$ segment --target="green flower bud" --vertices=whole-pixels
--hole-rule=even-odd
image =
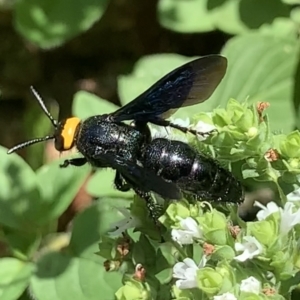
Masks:
[[[227,292],[232,291],[233,289],[236,285],[235,275],[233,270],[229,263],[222,261],[216,268],[216,272],[218,272],[223,278],[222,288],[221,288],[220,292],[224,293]]]
[[[212,268],[206,267],[205,268],[199,269],[197,272],[197,279],[198,287],[203,291],[209,295],[214,295],[218,293],[221,289],[223,284],[223,278],[221,274]]]
[[[227,235],[225,230],[216,230],[212,229],[210,230],[206,230],[208,231],[203,230],[205,238],[209,243],[220,245],[226,245],[227,243]]]
[[[204,215],[203,225],[204,229],[205,227],[213,229],[227,229],[227,220],[224,214],[220,212],[215,209],[211,210],[213,211],[206,212]]]
[[[237,141],[241,141],[246,140],[246,135],[242,132],[240,132],[238,128],[234,127],[236,128],[232,128],[229,132],[230,136],[231,136],[232,140]],[[234,145],[233,143],[232,145]]]
[[[277,238],[277,227],[278,225],[276,223],[269,220],[263,220],[261,221],[253,222],[247,224],[247,228],[250,233],[262,244],[266,246],[270,246]]]
[[[232,260],[235,256],[236,255],[234,250],[229,246],[227,245],[223,245],[225,246],[215,246],[215,249],[212,255],[212,259],[216,260],[220,260],[224,259],[228,260]]]
[[[249,129],[248,127],[247,134],[249,138],[251,138],[255,137],[258,133],[258,131],[257,127],[250,127]]]
[[[225,109],[215,109],[214,112],[214,114],[212,118],[213,124],[216,126],[223,127],[228,125],[231,124],[231,117],[227,112]]]
[[[239,117],[234,123],[241,132],[248,132],[249,128],[253,126],[253,113],[250,109],[246,109],[246,110],[239,112]]]
[[[188,202],[184,201],[179,201],[177,202],[171,203],[168,207],[165,213],[165,214],[169,219],[175,223],[179,222],[178,221],[177,215],[178,216],[182,218],[185,218],[189,216],[190,216],[189,206]]]
[[[150,289],[148,290],[144,289],[142,284],[138,284],[132,281],[127,281],[124,286],[123,286],[115,293],[116,297],[116,299],[121,300],[129,300],[136,299],[147,300],[152,299],[152,298],[149,291]]]
[[[280,151],[282,155],[288,158],[299,158],[300,156],[300,133],[297,129],[297,131],[292,132],[286,136],[286,139],[281,142],[280,145]]]
[[[240,111],[244,111],[245,109],[243,104],[236,100],[232,98],[231,97],[227,103],[226,109],[227,111],[233,113],[231,112]]]
[[[190,290],[188,289],[180,289],[175,286],[177,285],[173,285],[172,288],[172,293],[174,298],[171,299],[176,299],[185,300],[192,299],[192,295],[193,296]]]
[[[288,159],[287,163],[288,163],[289,166],[293,169],[300,169],[300,162],[299,158],[291,158],[293,159]]]
[[[273,255],[271,264],[270,264],[275,270],[275,272],[280,279],[281,280],[286,280],[291,278],[295,273],[293,262],[290,253],[287,251],[278,251]]]
[[[193,205],[191,204],[189,208],[190,214],[190,216],[195,218],[198,217],[198,216],[203,214],[203,211],[201,207],[201,203],[197,202],[199,203]]]
[[[223,213],[221,213],[214,209],[210,212],[205,213],[204,215],[199,218],[199,222],[203,227],[203,232],[205,236],[208,241],[209,242],[213,244],[222,245],[226,244],[227,230],[227,221]]]
[[[211,137],[211,140],[214,146],[222,148],[227,147],[232,147],[235,143],[235,141],[232,136],[232,131],[228,132],[224,130],[225,131],[222,131],[218,134],[214,136]],[[239,134],[238,131],[237,134]]]

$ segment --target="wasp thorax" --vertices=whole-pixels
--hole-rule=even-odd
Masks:
[[[66,151],[71,149],[74,145],[79,124],[80,124],[80,119],[76,117],[71,117],[73,118],[69,118],[65,119],[58,124],[55,133],[55,147],[57,151]]]

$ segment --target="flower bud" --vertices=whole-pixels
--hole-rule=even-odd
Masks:
[[[197,272],[197,279],[198,287],[203,291],[209,295],[213,295],[218,293],[222,287],[223,283],[223,278],[221,274],[212,268],[206,267],[205,268],[199,269]]]
[[[300,132],[298,131],[294,131],[287,135],[285,140],[283,140],[280,144],[280,151],[282,154],[283,155],[288,158],[298,158],[300,155]]]

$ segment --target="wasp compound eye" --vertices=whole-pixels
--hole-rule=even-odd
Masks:
[[[57,151],[66,151],[71,149],[74,145],[77,131],[78,131],[78,127],[80,123],[80,119],[76,117],[72,117],[64,120],[58,124],[58,125],[55,132],[55,147]]]

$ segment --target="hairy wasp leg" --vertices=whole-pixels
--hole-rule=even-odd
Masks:
[[[149,214],[151,218],[155,223],[156,225],[160,225],[159,224],[158,218],[161,216],[162,212],[162,206],[156,203],[155,202],[152,198],[150,193],[149,192],[145,192],[136,188],[134,188],[134,190],[138,196],[146,201],[146,206],[149,212]]]
[[[79,166],[77,167],[82,166],[87,163],[87,160],[84,158],[76,158],[72,159],[68,159],[66,160],[61,164],[60,165],[61,168],[65,168],[69,166],[70,165],[77,166]]]
[[[193,129],[175,124],[167,120],[161,119],[160,118],[158,119],[151,120],[151,124],[152,122],[153,124],[166,127],[169,126],[169,127],[177,129],[185,133],[189,132],[195,135],[207,136],[216,131],[216,129],[214,129],[208,132],[200,132],[194,129]]]
[[[125,192],[129,191],[131,187],[130,186],[123,177],[117,170],[116,173],[115,177],[114,182],[116,189],[118,189],[120,191]]]
[[[177,124],[175,124],[167,120],[162,119],[158,118],[158,119],[151,120],[151,124],[152,123],[156,125],[167,127],[168,126],[179,130],[185,133],[189,132],[195,135],[199,134],[198,133],[196,130],[181,126]]]

